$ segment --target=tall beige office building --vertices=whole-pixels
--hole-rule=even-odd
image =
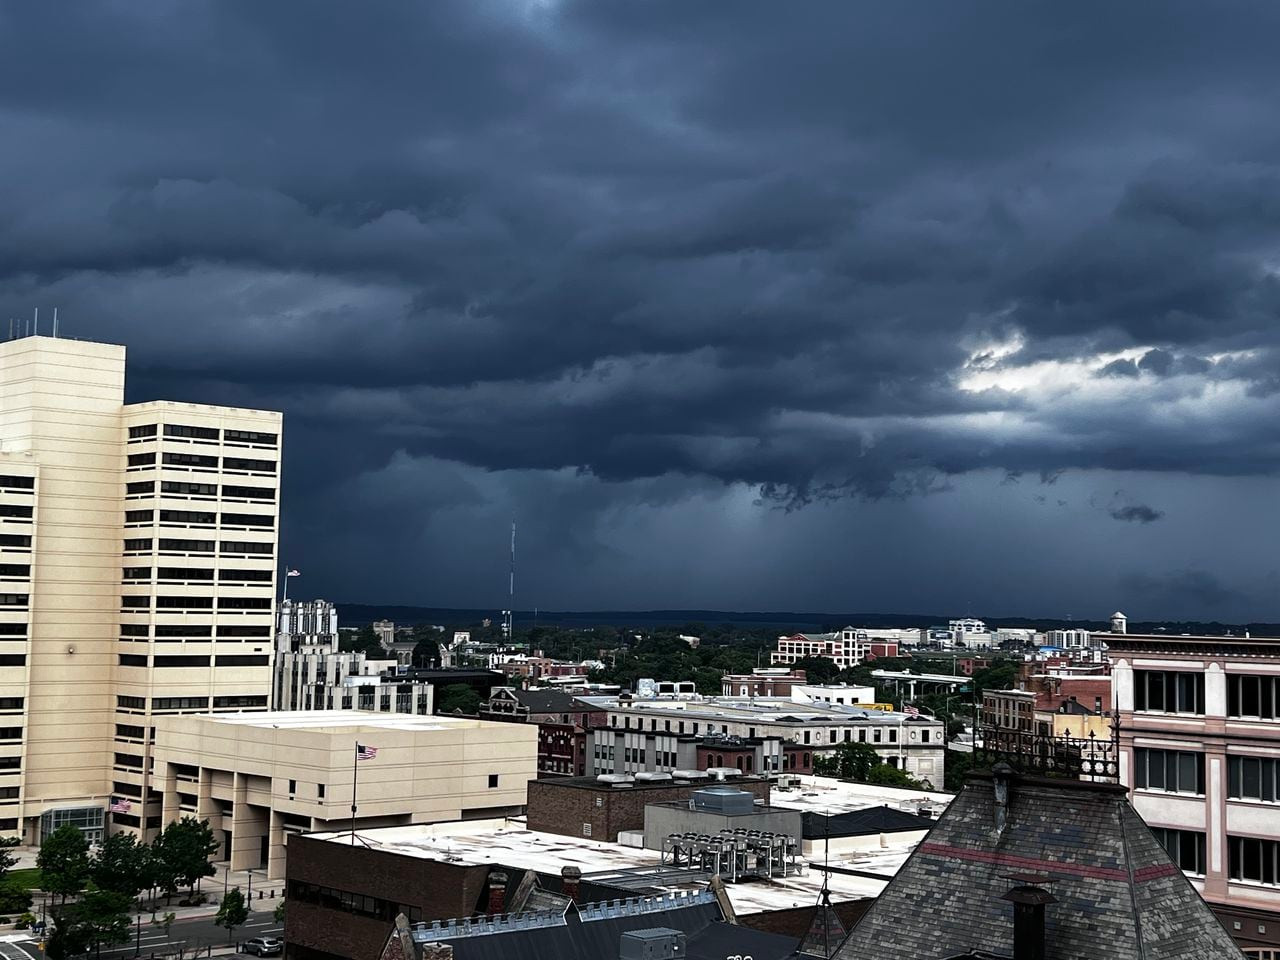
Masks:
[[[77,825],[93,838],[107,831],[109,825],[152,833],[161,826],[161,795],[149,786],[154,717],[171,714],[266,708],[270,694],[282,419],[279,413],[163,401],[124,405],[125,348],[42,336],[0,342],[0,832],[34,843],[65,822]]]

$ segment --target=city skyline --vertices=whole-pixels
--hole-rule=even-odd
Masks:
[[[510,518],[520,521],[516,606],[567,609],[863,610],[1101,619],[1118,607],[1137,620],[1275,621],[1280,569],[1274,558],[1277,261],[1279,146],[1271,129],[1275,8],[1243,4],[1227,19],[1198,4],[1168,3],[1156,19],[1133,5],[1024,10],[980,3],[903,13],[868,4],[818,3],[780,15],[771,6],[495,1],[352,10],[345,4],[193,4],[179,12],[102,3],[71,19],[38,4],[6,7],[0,41],[12,151],[2,163],[0,305],[9,317],[59,312],[62,336],[128,346],[127,403],[170,397],[286,413],[280,558],[303,573],[290,592],[360,602],[503,609]]]

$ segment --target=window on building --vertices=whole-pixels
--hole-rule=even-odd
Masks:
[[[156,462],[156,455],[153,453],[142,453],[129,455],[127,459],[128,466],[132,468],[137,468],[154,465]]]
[[[238,526],[271,529],[274,525],[274,518],[267,515],[232,513],[223,513],[221,518],[223,526]]]
[[[237,471],[274,474],[276,470],[276,462],[268,460],[264,460],[223,457],[223,468],[228,471]]]
[[[1202,753],[1141,748],[1136,748],[1134,752],[1134,786],[1139,789],[1163,790],[1170,792],[1204,795],[1205,787],[1204,757]]]
[[[188,525],[200,525],[211,526],[215,524],[217,518],[215,513],[204,511],[172,510],[159,510],[159,519],[161,524]]]
[[[157,436],[157,424],[148,424],[143,425],[130,426],[128,435],[130,439],[139,439]]]
[[[154,542],[151,538],[124,539],[124,551],[127,553],[150,552]]]
[[[218,489],[216,484],[172,481],[163,481],[161,487],[162,494],[175,496],[190,497],[216,497]]]
[[[114,765],[138,769],[143,768],[143,758],[140,756],[126,753],[116,752],[114,755]]]
[[[125,512],[125,520],[126,524],[148,524],[152,522],[154,518],[154,511],[149,509],[144,510],[130,510]]]
[[[278,442],[278,435],[274,433],[254,431],[233,430],[226,429],[223,436],[224,443],[229,445],[238,444],[247,444],[274,447]]]
[[[128,710],[145,710],[146,706],[146,702],[145,698],[129,696],[117,696],[117,708]]]
[[[203,710],[208,709],[208,697],[157,697],[152,700],[152,711],[189,710]]]
[[[1228,796],[1233,799],[1245,799],[1274,802],[1280,799],[1280,760],[1268,757],[1229,756],[1227,760],[1228,766]]]
[[[0,623],[0,637],[18,637],[25,638],[27,633],[28,625],[24,623]]]
[[[270,502],[275,500],[275,489],[251,486],[229,485],[223,484],[221,494],[224,499],[254,500]]]
[[[25,490],[30,490],[34,489],[34,478],[21,476],[9,475],[0,475],[0,488],[5,488]]]
[[[174,553],[213,553],[215,548],[215,542],[203,540],[161,538],[159,542],[159,551]]]
[[[157,610],[168,609],[211,609],[213,602],[212,597],[172,596],[156,596],[156,606]]]
[[[227,666],[269,666],[269,657],[265,654],[219,654],[216,661],[216,666],[220,667]]]
[[[1152,832],[1169,854],[1172,860],[1185,872],[1200,875],[1205,874],[1206,852],[1206,840],[1204,832],[1152,827]]]
[[[291,795],[295,794],[296,792],[297,783],[295,779],[290,779],[288,782],[288,793]]]
[[[148,495],[154,493],[155,485],[155,481],[144,481],[140,482],[131,482],[126,485],[126,492],[128,496],[139,496]]]
[[[148,663],[148,657],[145,655],[131,654],[118,654],[118,661],[120,666],[133,667],[146,667]]]
[[[1280,884],[1280,841],[1246,837],[1228,836],[1228,874],[1231,879],[1272,885]]]
[[[164,655],[158,654],[152,659],[156,668],[184,668],[207,667],[211,658],[207,655]]]
[[[1230,674],[1226,677],[1228,698],[1227,715],[1234,718],[1276,719],[1280,712],[1280,677]]]
[[[220,545],[220,552],[226,555],[270,555],[273,551],[273,545],[269,543],[234,541],[222,541]]]
[[[164,638],[207,638],[211,636],[212,628],[209,624],[199,624],[195,625],[181,624],[168,625],[156,624],[155,629],[155,635],[157,639]]]
[[[162,464],[168,466],[204,469],[216,469],[218,465],[218,458],[214,456],[182,453],[166,452],[162,456]]]
[[[873,742],[878,743],[882,742],[882,729],[877,727],[873,731]]]
[[[255,707],[262,708],[267,706],[267,696],[243,695],[245,696],[235,696],[213,697],[213,705],[214,709],[227,708],[251,708]]]
[[[228,610],[234,609],[245,610],[257,609],[270,610],[273,602],[271,597],[230,597],[224,596],[219,598],[219,609]]]
[[[219,570],[218,577],[220,582],[269,582],[272,578],[272,570],[234,569],[224,569]]]
[[[145,739],[145,727],[140,725],[115,724],[115,736],[118,738],[140,740]]]
[[[168,437],[213,440],[218,440],[220,436],[220,430],[216,428],[202,427],[177,424],[164,424],[164,435]]]
[[[497,788],[499,783],[499,774],[488,774],[488,789]]]
[[[1205,699],[1204,673],[1195,672],[1135,670],[1134,674],[1135,696],[1135,710],[1203,715]]]

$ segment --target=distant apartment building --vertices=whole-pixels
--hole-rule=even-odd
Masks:
[[[887,631],[894,634],[894,638],[890,639],[873,635],[884,631],[872,631],[850,627],[845,627],[838,631],[813,634],[799,633],[779,638],[777,649],[771,653],[771,663],[776,666],[792,664],[806,657],[822,657],[832,660],[838,668],[844,669],[856,666],[865,660],[880,657],[897,657],[899,649],[898,631]]]
[[[394,657],[371,660],[362,652],[344,652],[339,649],[338,612],[332,603],[322,600],[300,602],[287,599],[281,603],[276,647],[275,684],[275,708],[279,710],[316,710],[355,709],[429,716],[433,711],[433,689],[429,682],[410,676]]]
[[[1280,946],[1280,639],[1241,637],[1108,634],[1115,702],[1120,719],[1121,771],[1136,808],[1237,939],[1268,947]]]
[[[790,698],[795,702],[804,704],[817,703],[840,706],[864,706],[876,703],[876,692],[874,687],[843,684],[797,684],[791,688]]]
[[[1079,650],[1100,649],[1104,644],[1105,634],[1095,634],[1089,630],[1077,628],[1053,629],[1045,631],[1044,645],[1065,650]]]
[[[161,827],[161,800],[151,787],[152,730],[160,716],[265,708],[270,695],[282,421],[280,413],[164,401],[124,404],[125,350],[122,346],[31,336],[0,344],[0,578],[0,710],[7,724],[0,750],[0,833],[34,844],[62,824],[75,824],[92,839],[102,838],[112,797],[121,800],[110,819],[118,827],[141,833]]]
[[[806,683],[805,671],[786,668],[756,668],[749,674],[731,674],[727,673],[722,676],[722,696],[785,697],[790,697],[795,686]]]
[[[481,704],[477,715],[481,720],[536,724],[539,730],[538,745],[538,776],[583,776],[587,770],[587,732],[604,724],[606,713],[563,691],[552,689],[522,690],[509,687],[498,687],[493,690],[488,700]]]
[[[883,761],[903,769],[917,779],[942,784],[946,749],[944,724],[934,718],[887,711],[817,703],[801,704],[779,698],[635,698],[624,696],[579,698],[607,712],[607,729],[592,732],[591,743],[611,742],[616,750],[602,757],[593,750],[588,762],[594,764],[593,773],[662,771],[682,765],[680,738],[734,737],[750,741],[775,739],[779,748],[770,750],[765,767],[753,762],[753,774],[782,774],[788,753],[798,747],[800,766],[810,767],[814,755],[829,753],[845,742],[870,744]]]

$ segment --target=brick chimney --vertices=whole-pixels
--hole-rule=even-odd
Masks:
[[[562,892],[574,902],[578,903],[581,871],[578,867],[570,865],[562,868],[561,874],[562,878]]]
[[[506,911],[506,888],[509,875],[503,871],[492,871],[489,875],[489,893],[488,914],[494,916],[503,915]]]

